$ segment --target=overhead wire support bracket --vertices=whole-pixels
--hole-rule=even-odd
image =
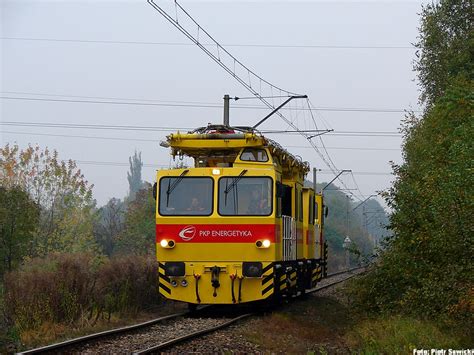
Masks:
[[[264,122],[270,117],[274,114],[280,109],[292,100],[295,99],[306,99],[309,97],[306,95],[294,95],[292,96],[291,96],[262,119],[255,125],[252,127],[255,129]]]
[[[362,205],[372,197],[378,196],[374,194],[373,194],[369,196],[364,200],[360,203],[354,208],[352,209],[354,210],[361,206]]]
[[[352,172],[352,170],[348,169],[344,169],[342,170],[328,183],[323,187],[321,191],[323,191],[328,187],[329,187],[331,183],[335,181],[340,175],[346,172]]]
[[[324,134],[329,133],[334,131],[334,129],[325,129],[327,130],[322,130],[322,131],[316,134],[308,136],[307,139],[309,140],[316,137]]]

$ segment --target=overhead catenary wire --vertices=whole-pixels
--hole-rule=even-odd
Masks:
[[[246,68],[249,75],[249,80],[247,84],[244,80],[242,84],[246,84],[253,90],[254,94],[256,93],[255,89],[255,83],[253,83],[254,88],[250,79],[250,74],[259,79],[260,87],[263,81],[272,88],[278,89],[281,94],[281,91],[285,92],[290,93],[275,86],[264,80],[246,67],[242,65],[242,63],[237,61],[239,65],[241,65]],[[337,170],[337,169],[329,154],[323,144],[323,151],[325,154],[322,153],[317,149],[320,148],[310,141],[310,143],[320,156],[330,168],[332,170]],[[301,134],[307,138],[307,132],[304,130],[298,130],[298,114],[295,118],[288,121],[282,114],[278,115],[287,122],[287,123]],[[192,21],[197,25],[198,31],[200,30],[204,32],[212,39],[207,32],[205,32],[183,8],[175,1],[176,11],[178,6],[185,14],[189,16]],[[217,59],[221,62],[221,55],[219,51],[229,54],[219,43],[215,42],[215,45],[217,45]],[[265,100],[263,95],[259,95],[258,91],[256,96],[260,96],[260,99],[264,99],[264,103],[270,106]],[[235,79],[240,80],[236,76],[235,69],[233,73]],[[176,16],[175,22],[178,23],[178,16]],[[235,57],[231,57],[234,59],[234,66],[236,62]],[[191,34],[185,32],[181,31],[189,36]],[[198,41],[194,43],[198,45],[200,44],[198,39]],[[311,107],[307,106],[311,113]],[[188,38],[193,39],[193,37],[188,36]],[[148,1],[152,4],[153,4],[153,1]],[[226,70],[225,66],[222,67]],[[202,42],[200,46],[203,46]],[[232,71],[228,72],[232,74]],[[107,129],[106,127],[101,129]],[[289,133],[288,131],[283,133]],[[123,127],[120,129],[124,129]],[[258,87],[258,81],[257,84]]]
[[[125,125],[114,125],[92,124],[82,124],[60,123],[38,122],[29,122],[7,121],[2,121],[0,125],[9,126],[36,127],[54,128],[77,129],[86,129],[109,130],[138,131],[151,131],[168,132],[172,132],[178,130],[191,130],[194,128],[188,127],[176,127],[154,126],[147,126]]]
[[[106,166],[129,167],[131,163],[127,162],[108,161],[90,160],[75,160],[73,159],[76,163],[81,164],[91,165]],[[162,168],[166,168],[170,167],[170,164],[156,163],[158,164],[143,163],[143,168],[154,168],[158,167]],[[390,173],[386,173],[373,171],[374,172],[367,171],[363,171],[357,172],[356,170],[355,174],[366,175],[377,174],[390,175]],[[346,190],[350,191],[352,189],[338,189],[341,191],[346,191]],[[334,188],[330,190],[335,191]],[[328,174],[333,172],[327,172]]]
[[[145,139],[137,138],[115,137],[93,136],[76,135],[60,134],[43,133],[33,132],[4,131],[1,133],[12,134],[28,135],[35,136],[48,136],[53,137],[76,138],[86,139],[109,140],[125,141],[146,142],[151,142],[156,143],[159,141],[156,139]]]
[[[387,222],[382,220],[379,215],[374,217],[371,217],[367,220],[366,225],[368,226],[373,223],[375,222],[376,224],[378,221],[379,225],[380,226],[384,226],[388,223]],[[387,217],[387,215],[384,211],[383,216],[386,217]]]
[[[323,131],[321,130],[305,129],[301,129],[297,131],[287,130],[261,130],[260,132],[263,134],[300,134],[301,132],[308,133],[322,133],[332,135],[345,134],[364,135],[369,134],[367,135],[388,136],[401,136],[402,134],[397,132],[391,131],[337,131],[331,130],[329,131],[325,130]],[[312,136],[307,138],[309,139],[313,138],[320,135],[311,135]]]
[[[1,121],[0,125],[9,126],[36,127],[54,128],[77,129],[85,129],[112,130],[135,131],[150,131],[169,132],[173,132],[177,130],[190,131],[194,129],[194,127],[161,126],[150,126],[128,125],[116,125],[94,124],[63,123],[43,122],[21,121]],[[354,135],[371,137],[369,136],[401,136],[401,134],[396,132],[380,131],[340,131],[338,132],[329,132],[326,134],[335,135]],[[292,134],[299,133],[292,131],[276,131],[277,134],[281,133]],[[261,132],[271,134],[273,131],[263,131]],[[311,129],[309,133],[314,132]]]
[[[387,151],[400,152],[402,148],[384,148],[364,147],[334,147],[330,146],[330,147],[326,146],[327,149],[331,149],[350,150],[372,150],[378,152],[383,151]],[[310,149],[313,149],[313,147],[310,147],[302,145],[285,145],[286,148]]]
[[[107,97],[93,96],[67,95],[51,94],[46,93],[44,94],[23,92],[5,91],[1,93],[14,94],[19,93],[29,95],[64,97],[64,99],[58,99],[31,97],[8,96],[4,95],[0,96],[1,99],[9,100],[32,101],[36,101],[73,103],[96,104],[120,105],[143,106],[183,107],[196,108],[212,108],[222,110],[222,104],[212,103],[181,101],[164,101],[148,99]],[[333,112],[355,112],[378,113],[404,113],[412,110],[400,108],[375,108],[353,107],[331,107],[319,106],[321,107],[301,108],[301,110],[308,111],[313,110]],[[260,105],[235,105],[232,109],[247,109],[268,110],[268,107]],[[69,99],[71,98],[81,98],[84,100]],[[289,110],[289,108],[281,108],[284,110]],[[420,112],[418,109],[412,112]]]
[[[5,131],[2,131],[2,133],[11,134],[29,135],[36,136],[49,136],[54,137],[77,138],[90,139],[107,140],[128,141],[147,142],[151,142],[156,143],[160,140],[156,139],[128,138],[126,137],[115,137],[93,136],[78,135],[58,134],[47,133],[31,132]],[[400,151],[402,148],[384,148],[362,147],[336,147],[330,146],[326,149],[343,150],[350,150],[373,151]],[[314,149],[309,146],[297,145],[286,145],[287,148],[312,149]]]
[[[362,132],[354,132],[348,133],[338,132],[333,133],[336,135],[345,135],[343,134],[352,135],[366,135]],[[376,134],[380,135],[381,134],[385,134],[388,132],[377,132]],[[390,134],[400,135],[398,133],[394,132],[390,132]],[[322,148],[320,147],[312,147],[316,150]],[[326,151],[327,155],[330,159],[329,153],[327,153],[327,149]],[[288,132],[277,132],[280,133],[290,133]],[[311,113],[312,115],[311,109],[309,106],[309,110]],[[370,132],[370,134],[374,134],[374,133],[375,132]],[[120,129],[124,129],[122,126]],[[325,143],[321,141],[323,145],[324,144]],[[323,149],[326,149],[324,146],[323,147]],[[341,183],[345,186],[343,182]],[[102,129],[104,129],[103,126]],[[148,128],[149,127],[145,128],[148,129]],[[334,165],[333,165],[334,167],[336,166]],[[359,110],[361,109],[356,109]]]
[[[275,108],[264,99],[262,95],[257,92],[252,86],[251,77],[252,76],[258,81],[262,82],[277,90],[291,96],[300,95],[297,93],[285,90],[267,81],[250,69],[228,51],[218,42],[201,26],[197,22],[177,1],[174,1],[176,13],[176,18],[172,17],[152,0],[147,0],[148,3],[176,28],[209,56],[213,60],[253,94],[270,107]],[[200,30],[211,42],[211,43],[204,46],[202,42],[183,27],[178,19],[178,8],[196,27],[198,34]],[[245,81],[237,75],[234,68],[234,71],[223,63],[223,58],[221,58],[221,53],[227,55],[231,60],[235,66],[238,65],[245,70],[249,78],[248,82]],[[206,48],[210,47],[218,49],[215,54]]]
[[[333,49],[402,49],[416,50],[416,46],[388,45],[336,45],[314,44],[281,44],[259,43],[228,43],[222,45],[228,47],[241,47],[274,48],[289,48],[293,49],[298,48]],[[73,39],[26,37],[0,37],[1,40],[20,41],[35,41],[56,42],[60,43],[63,42],[91,44],[115,44],[138,45],[152,45],[175,46],[192,46],[192,44],[183,42],[166,42],[144,41],[123,41],[101,40]],[[209,43],[202,43],[203,46],[212,46],[215,44]]]
[[[362,197],[362,193],[357,183],[353,172],[351,172],[352,179],[357,191],[358,191],[360,197],[361,195]]]
[[[327,157],[327,160],[322,157],[323,156],[319,149],[316,148],[316,144],[314,142],[313,137],[307,137],[309,142],[315,149],[322,158],[323,160],[330,169],[332,173],[333,173],[343,186],[347,190],[349,194],[360,200],[360,198],[355,195],[348,187],[340,177],[341,173],[345,170],[339,170],[337,168],[328,152],[321,135],[317,135],[315,138],[319,139],[323,150]],[[316,129],[318,129],[315,117],[312,110],[310,110],[311,118]],[[308,97],[306,101],[308,108],[311,108],[311,103]]]
[[[129,167],[130,166],[130,162],[120,162],[100,161],[80,160],[75,160],[76,163],[81,164],[91,165],[106,166]],[[167,168],[171,165],[167,164],[143,164],[142,166],[146,168]]]
[[[152,0],[146,0],[150,5],[176,28],[200,48],[213,60],[256,97],[292,128],[299,132],[299,129],[293,120],[286,117],[279,111],[274,110],[279,105],[275,105],[273,97],[277,91],[281,97],[283,95],[294,96],[307,97],[307,96],[284,90],[272,84],[259,76],[236,58],[223,47],[205,30],[199,25],[196,21],[176,0],[174,1],[176,14],[175,19]],[[325,148],[323,148],[326,154],[323,154],[309,137],[308,133],[300,132],[301,136],[305,137],[321,159],[334,173],[337,177],[338,170]],[[197,38],[188,31],[197,31],[198,35],[202,31],[216,47],[217,52],[213,52],[201,44],[199,36]],[[178,8],[187,19],[190,20],[194,29],[187,29],[182,26],[178,17]],[[271,103],[264,98],[266,96],[262,91],[262,83],[268,86],[267,90],[271,92],[272,99]],[[236,62],[240,67],[240,69],[244,71],[248,77],[248,81],[243,79],[236,71]],[[225,64],[225,58],[221,58],[221,52],[227,56],[227,61],[233,64],[233,69]],[[260,91],[257,91],[252,85],[252,78],[255,80],[253,85],[260,83]],[[348,188],[340,178],[339,180],[345,188]],[[309,110],[310,108],[309,101],[307,101]],[[356,195],[353,196],[359,199]]]

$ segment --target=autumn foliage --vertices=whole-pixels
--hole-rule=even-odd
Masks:
[[[51,252],[66,252],[93,251],[97,249],[93,236],[92,215],[94,204],[92,197],[92,186],[86,180],[74,161],[70,160],[66,161],[60,160],[57,151],[43,150],[36,146],[29,146],[23,150],[16,145],[11,146],[8,144],[0,149],[0,185],[7,190],[14,189],[19,189],[25,192],[40,209],[40,213],[33,236],[29,243],[29,256],[44,256]]]
[[[395,237],[387,241],[386,248],[372,271],[353,287],[351,299],[357,307],[373,313],[403,313],[431,319],[444,319],[467,325],[474,321],[474,266],[472,260],[474,253],[474,210],[473,139],[474,135],[473,116],[474,100],[473,61],[474,31],[471,1],[448,1],[426,5],[422,13],[419,59],[416,66],[423,91],[422,99],[426,106],[424,114],[420,117],[410,114],[403,125],[404,141],[403,150],[404,164],[393,166],[396,179],[392,188],[386,192],[387,201],[393,212],[389,221]]]
[[[46,322],[73,324],[77,326],[94,324],[98,319],[110,319],[112,314],[134,313],[160,303],[161,299],[157,291],[157,264],[153,259],[139,256],[129,256],[98,260],[91,254],[62,254],[52,254],[45,258],[39,258],[33,259],[18,270],[7,274],[5,281],[5,310],[7,318],[12,325],[21,332],[30,329],[36,329]]]

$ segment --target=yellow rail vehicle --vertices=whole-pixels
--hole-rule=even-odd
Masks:
[[[191,305],[204,304],[229,304],[255,301],[298,293],[313,287],[322,277],[325,271],[326,263],[323,233],[322,197],[314,192],[313,188],[304,187],[304,179],[309,170],[309,165],[289,153],[274,142],[247,128],[233,128],[225,126],[212,125],[184,134],[171,134],[163,145],[171,148],[173,156],[189,156],[194,158],[194,167],[157,171],[157,182],[155,186],[157,258],[159,262],[159,289],[161,294],[169,299],[186,302]]]

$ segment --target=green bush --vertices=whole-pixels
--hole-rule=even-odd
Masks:
[[[454,87],[449,88],[444,98],[439,100],[425,118],[414,127],[405,143],[406,163],[397,169],[398,179],[390,192],[389,201],[394,211],[390,223],[396,236],[389,241],[376,266],[352,287],[350,297],[357,308],[374,312],[397,312],[432,318],[453,318],[463,321],[474,321],[473,308],[474,267],[472,261],[474,250],[473,194],[474,178],[470,171],[474,154],[471,140],[474,135],[472,120],[472,108],[474,104],[473,87],[471,83],[460,81]]]
[[[97,293],[96,298],[101,309],[105,311],[109,317],[112,312],[134,312],[148,308],[160,303],[160,299],[157,288],[158,274],[158,269],[156,261],[150,257],[138,256],[122,256],[115,257],[101,267],[98,279]]]
[[[416,69],[421,87],[421,99],[426,105],[422,116],[408,115],[402,129],[404,135],[403,152],[404,164],[394,167],[396,179],[391,189],[386,192],[387,202],[392,211],[390,226],[395,236],[388,241],[375,268],[350,289],[352,302],[358,309],[375,313],[399,313],[456,324],[474,324],[474,266],[472,259],[474,252],[474,180],[473,167],[474,147],[472,143],[474,135],[474,72],[473,68],[474,38],[474,21],[472,15],[472,2],[465,0],[444,0],[425,5],[422,10]]]
[[[29,329],[36,329],[46,322],[61,323],[75,323],[81,320],[94,322],[100,317],[109,316],[114,312],[136,312],[161,302],[157,289],[157,263],[153,259],[139,256],[118,257],[113,259],[99,260],[95,257],[85,254],[57,254],[44,258],[39,258],[31,260],[18,270],[7,274],[5,280],[5,309],[6,317],[20,332]]]
[[[28,262],[19,270],[7,274],[5,280],[6,291],[5,296],[5,303],[7,315],[11,318],[20,331],[26,329],[34,329],[46,321],[71,323],[77,320],[81,315],[83,309],[92,307],[94,301],[89,297],[95,283],[95,273],[93,269],[93,259],[90,255],[72,254],[55,254],[45,259],[34,259]]]

